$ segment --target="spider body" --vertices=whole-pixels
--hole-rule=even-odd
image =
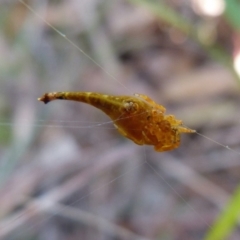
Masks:
[[[163,106],[156,103],[146,95],[139,94],[135,94],[132,96],[115,96],[89,92],[53,92],[44,94],[41,98],[37,99],[46,103],[53,100],[58,99],[70,100],[82,102],[89,104],[101,110],[113,120],[114,125],[122,135],[130,139],[139,145],[153,145],[155,150],[160,152],[172,150],[176,148],[180,145],[180,133],[193,133],[196,131],[182,126],[182,121],[177,119],[172,115],[165,115],[166,110]]]

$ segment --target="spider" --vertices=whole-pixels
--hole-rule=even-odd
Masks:
[[[166,110],[163,106],[156,103],[150,98],[148,96],[140,94],[135,94],[132,96],[114,96],[91,92],[51,92],[43,95],[42,97],[38,98],[39,101],[43,101],[45,104],[53,100],[57,99],[70,100],[82,102],[89,104],[101,110],[112,119],[115,127],[116,127],[120,134],[130,139],[138,145],[153,145],[155,150],[159,152],[168,151],[178,148],[180,144],[180,133],[194,133],[194,130],[184,127],[181,120],[176,119],[174,115],[166,115],[164,114]]]

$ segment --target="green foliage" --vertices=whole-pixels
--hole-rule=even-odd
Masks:
[[[9,125],[4,125],[6,126],[2,126],[0,129],[0,144],[6,146],[4,145],[8,145],[10,141],[11,137],[11,126]]]
[[[227,238],[233,230],[237,223],[239,217],[240,209],[240,186],[238,186],[237,190],[236,190],[228,204],[224,210],[217,219],[215,223],[206,235],[205,240],[218,240],[227,239]]]
[[[238,30],[240,30],[240,16],[239,12],[240,8],[240,2],[237,0],[225,0],[226,7],[225,10],[225,16],[226,18],[233,27],[234,28]]]

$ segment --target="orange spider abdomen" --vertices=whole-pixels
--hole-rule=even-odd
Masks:
[[[182,126],[182,121],[178,120],[172,115],[164,115],[165,111],[164,107],[156,103],[146,95],[135,94],[134,96],[114,96],[89,92],[53,92],[44,94],[39,100],[45,103],[57,99],[61,99],[77,101],[87,103],[101,110],[113,120],[114,125],[122,135],[130,139],[140,145],[153,145],[155,150],[160,152],[174,149],[178,147],[180,143],[180,133],[194,133],[195,131]]]

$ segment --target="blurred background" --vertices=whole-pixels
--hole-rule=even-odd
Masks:
[[[239,90],[240,82],[239,5],[237,1],[214,0],[210,1],[190,0],[151,1],[143,0],[59,0],[25,1],[35,12],[19,1],[0,0],[0,185],[0,239],[15,240],[57,240],[96,239],[100,240],[139,239],[195,240],[204,238],[237,186],[240,179],[239,143],[240,139]],[[118,95],[145,94],[168,109],[167,113],[183,120],[185,125],[238,152],[234,152],[196,134],[182,135],[181,147],[173,151],[161,153],[155,152],[151,146],[138,146],[118,133],[107,116],[93,107],[76,102],[58,101],[45,105],[36,100],[43,94],[50,91],[89,91]],[[227,239],[240,239],[240,229],[235,227]],[[64,34],[82,50],[78,50],[65,38]],[[49,24],[57,28],[60,32],[54,31]],[[103,67],[97,66],[90,58]]]

